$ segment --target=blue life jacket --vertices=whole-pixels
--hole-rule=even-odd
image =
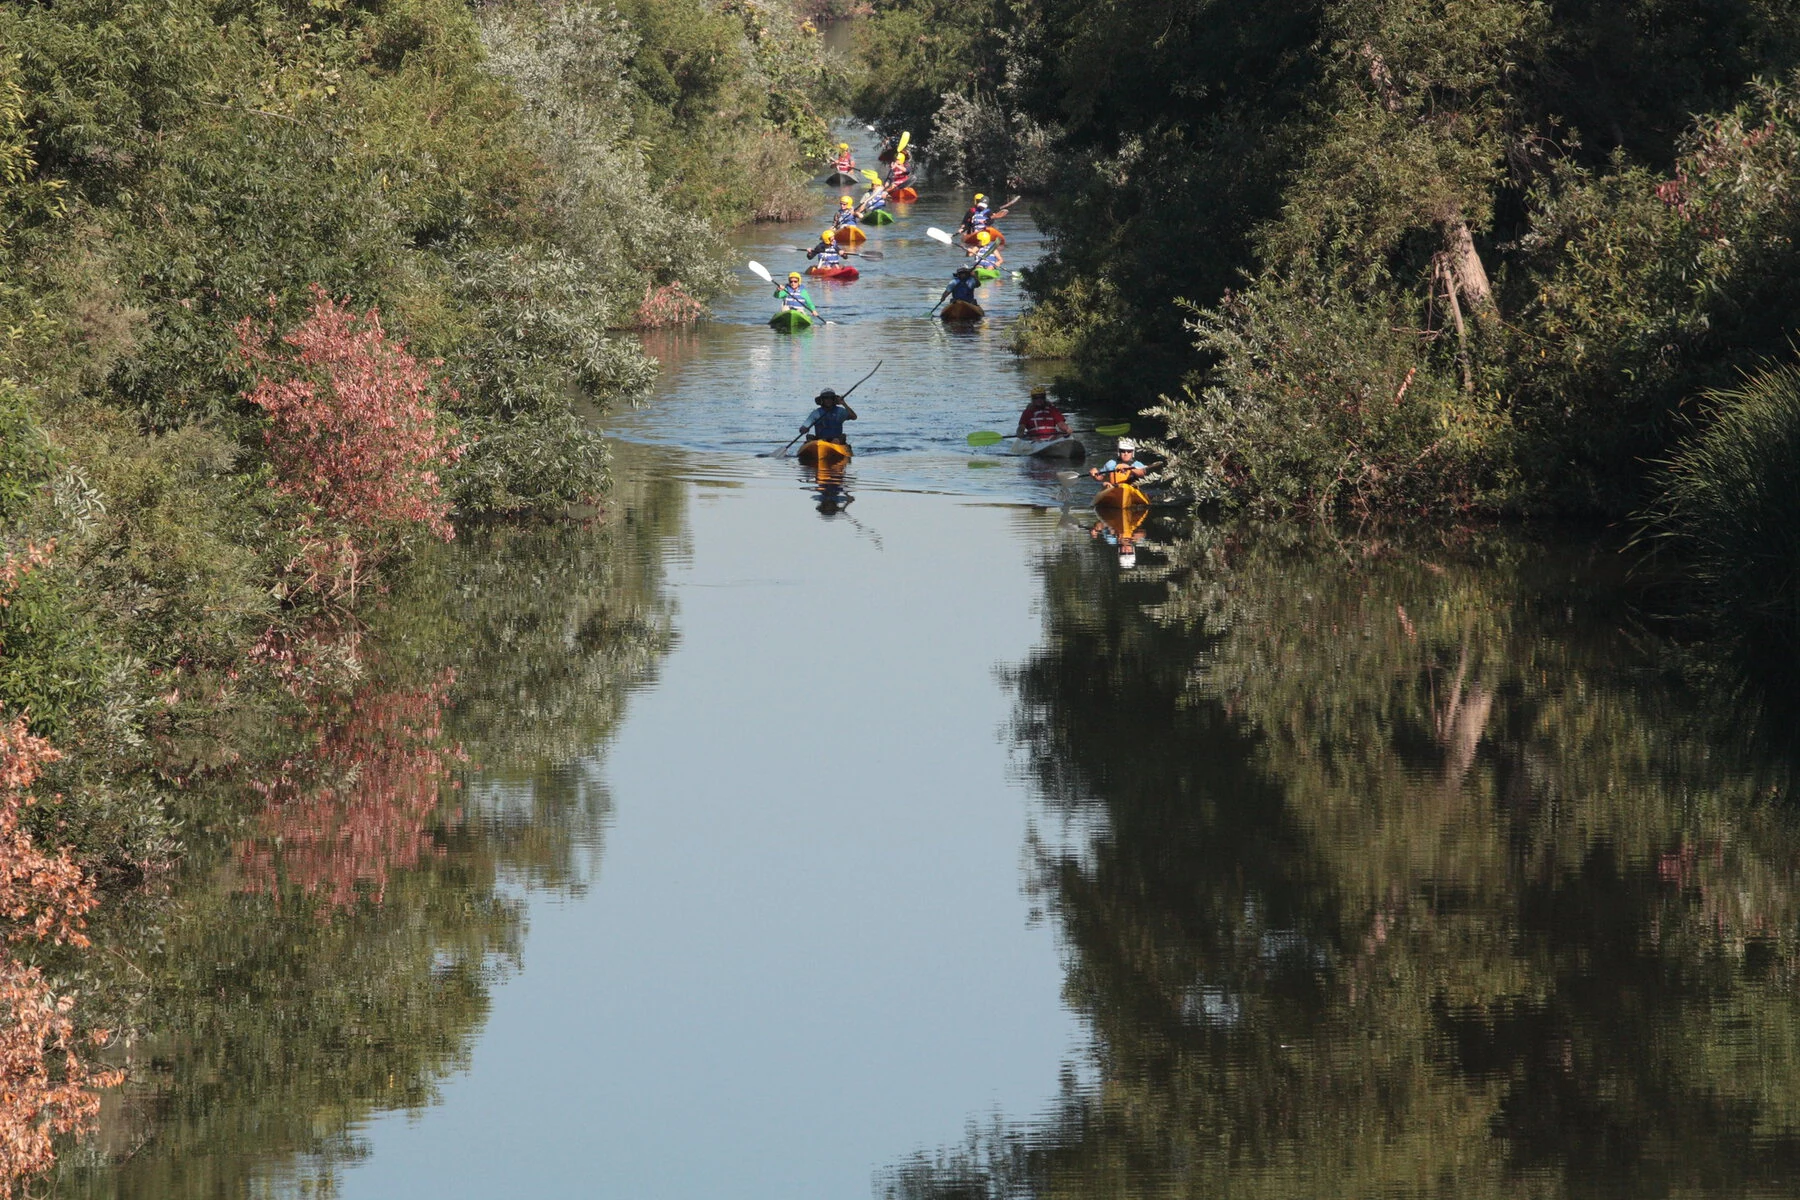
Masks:
[[[968,218],[970,229],[977,232],[987,227],[991,219],[990,210],[984,206],[977,206],[970,211]]]
[[[803,287],[796,285],[789,285],[783,287],[778,294],[785,309],[800,310],[805,311],[811,308],[810,298]]]
[[[996,268],[999,255],[997,246],[991,245],[977,257],[975,265],[980,268]]]
[[[954,300],[973,303],[975,299],[975,292],[979,282],[971,276],[967,278],[954,278],[949,286],[950,297]]]
[[[840,209],[833,219],[833,229],[839,229],[858,223],[854,210],[846,209]]]
[[[844,426],[847,416],[845,407],[841,404],[830,409],[826,409],[822,406],[816,408],[809,419],[815,434],[822,440],[842,443]]]

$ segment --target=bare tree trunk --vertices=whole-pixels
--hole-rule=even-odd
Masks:
[[[1457,359],[1462,379],[1463,388],[1466,393],[1474,393],[1475,383],[1469,347],[1468,332],[1458,294],[1458,285],[1448,252],[1440,252],[1435,258],[1432,285],[1434,293],[1438,285],[1442,284],[1447,303],[1458,340]]]
[[[1478,323],[1495,314],[1496,307],[1489,278],[1475,245],[1466,220],[1456,213],[1442,223],[1444,246],[1454,285],[1468,305],[1471,317]]]

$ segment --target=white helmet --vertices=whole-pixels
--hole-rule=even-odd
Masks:
[[[1136,452],[1137,446],[1135,441],[1127,436],[1119,439],[1116,445],[1116,449],[1121,452],[1128,451]]]
[[[1122,549],[1118,557],[1118,563],[1121,569],[1131,569],[1135,567],[1136,559],[1135,549]]]

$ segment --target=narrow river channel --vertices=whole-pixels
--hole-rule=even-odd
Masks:
[[[603,519],[570,527],[472,530],[389,604],[390,672],[319,743],[368,749],[359,787],[404,810],[409,777],[456,776],[461,789],[358,863],[306,863],[299,843],[257,826],[170,885],[175,942],[134,948],[161,1032],[136,1052],[137,1082],[109,1100],[98,1142],[60,1167],[53,1194],[130,1197],[775,1197],[1800,1195],[1800,838],[1767,799],[1786,771],[1725,671],[1697,670],[1642,629],[1607,551],[1492,532],[1366,537],[1215,527],[1160,513],[1128,571],[1089,506],[1094,486],[1037,463],[968,449],[971,430],[1009,430],[1040,369],[1005,349],[1022,293],[1008,277],[985,287],[986,325],[954,330],[925,315],[958,258],[923,232],[957,224],[959,199],[940,187],[867,243],[884,254],[855,284],[812,287],[831,324],[789,337],[767,328],[771,290],[749,275],[705,325],[650,341],[666,367],[653,400],[613,421],[618,488]],[[778,456],[822,387],[845,388],[882,361],[853,400],[855,465],[830,483]],[[742,253],[783,273],[820,229],[817,222],[751,230]],[[1028,212],[1007,220],[1009,272],[1039,252]],[[468,762],[395,749],[441,723]],[[1071,413],[1095,453],[1110,413]]]

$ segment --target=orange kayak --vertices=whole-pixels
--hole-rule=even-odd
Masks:
[[[1005,244],[1005,235],[996,225],[990,224],[987,230],[992,236],[991,244],[996,245]],[[965,245],[973,246],[979,244],[976,230],[965,234],[962,240]]]
[[[863,243],[867,236],[862,229],[854,225],[848,225],[836,230],[836,241],[841,244],[847,244],[854,245]]]
[[[1129,482],[1107,486],[1095,497],[1094,506],[1097,510],[1119,510],[1149,507],[1149,501],[1143,492]]]
[[[895,192],[892,198],[898,202],[912,202],[918,200],[918,193],[912,187],[908,186],[900,189]]]
[[[801,464],[825,466],[846,462],[852,457],[852,450],[847,444],[820,440],[809,440],[801,446],[797,456]]]

